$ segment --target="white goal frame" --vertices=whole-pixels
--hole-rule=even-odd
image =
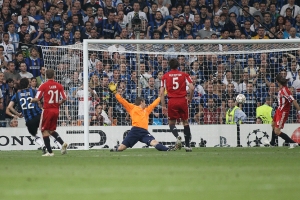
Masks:
[[[84,79],[83,84],[84,82],[84,150],[89,150],[89,104],[87,100],[88,98],[88,85],[89,81],[88,78],[89,74],[88,69],[88,58],[89,60],[88,48],[89,44],[112,44],[110,45],[117,44],[156,44],[268,44],[272,43],[281,44],[299,44],[300,49],[300,39],[281,39],[267,40],[269,39],[261,40],[221,40],[164,40],[114,40],[108,39],[110,40],[94,39],[83,39],[83,66],[84,72],[83,70]],[[228,54],[231,51],[223,52]],[[204,55],[210,52],[203,52]]]

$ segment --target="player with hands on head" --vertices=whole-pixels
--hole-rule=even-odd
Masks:
[[[169,64],[171,70],[162,77],[161,82],[160,94],[161,96],[161,103],[165,113],[166,109],[164,94],[166,89],[168,97],[168,106],[167,110],[168,114],[168,120],[170,129],[173,134],[177,139],[175,147],[178,149],[181,149],[181,138],[178,134],[177,129],[175,125],[177,119],[181,119],[183,123],[184,128],[185,146],[187,152],[193,151],[190,146],[191,136],[190,126],[188,121],[189,117],[188,105],[192,100],[194,93],[194,86],[191,77],[187,74],[178,70],[179,66],[179,63],[177,59],[170,59]],[[188,95],[187,93],[186,88],[188,85]]]
[[[276,77],[276,83],[277,83],[279,87],[278,97],[278,106],[275,114],[273,118],[272,127],[273,128],[271,141],[269,145],[276,146],[276,141],[278,138],[278,136],[285,140],[285,143],[290,144],[290,148],[293,148],[299,146],[299,145],[286,134],[281,131],[284,127],[284,123],[287,121],[292,103],[297,110],[299,115],[300,113],[300,109],[299,105],[295,99],[294,98],[291,92],[287,86],[289,80],[284,77],[279,73]]]
[[[130,131],[120,145],[118,145],[114,148],[110,150],[114,152],[123,151],[127,149],[128,147],[132,147],[139,141],[155,148],[160,151],[167,151],[176,150],[173,148],[169,148],[163,145],[156,140],[148,131],[149,116],[153,109],[158,105],[160,101],[160,96],[151,104],[147,108],[145,101],[142,97],[137,97],[134,104],[130,103],[123,98],[121,96],[118,91],[118,85],[112,82],[108,86],[110,91],[114,94],[119,103],[122,104],[131,117],[132,123],[132,127]]]

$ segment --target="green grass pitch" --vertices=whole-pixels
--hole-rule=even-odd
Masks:
[[[123,152],[109,152],[109,150],[69,151],[67,155],[60,155],[60,151],[55,151],[55,157],[41,157],[41,151],[0,151],[0,199],[7,200],[11,199],[34,200],[50,200],[54,199],[75,200],[103,199],[108,200],[118,199],[127,200],[169,199],[173,200],[182,199],[187,200],[194,199],[211,200],[215,199],[222,200],[228,199],[232,200],[283,199],[299,199],[300,193],[300,172],[300,148],[290,149],[286,147],[268,148],[194,148],[192,152],[179,151],[173,152],[160,152],[153,149],[130,149]]]

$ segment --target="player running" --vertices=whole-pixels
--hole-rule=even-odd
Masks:
[[[22,115],[25,119],[26,125],[29,132],[35,139],[35,142],[42,148],[43,154],[46,154],[46,148],[42,139],[37,135],[40,122],[40,119],[42,111],[40,107],[39,107],[37,103],[33,103],[29,102],[33,99],[37,91],[31,88],[28,88],[29,84],[29,80],[26,78],[22,78],[20,81],[19,85],[19,89],[17,93],[13,96],[7,108],[6,109],[6,114],[13,117],[22,117]],[[14,108],[16,104],[21,109],[22,113],[18,113]]]
[[[292,94],[288,88],[287,85],[289,79],[284,78],[280,73],[276,77],[276,81],[279,87],[278,98],[278,106],[275,114],[273,118],[272,127],[273,129],[272,134],[272,138],[270,144],[270,145],[274,146],[275,144],[276,139],[278,139],[278,136],[282,138],[285,142],[290,144],[290,148],[293,148],[299,146],[297,145],[299,144],[294,141],[286,134],[281,131],[284,127],[284,125],[288,118],[292,103],[297,110],[300,115],[300,108],[297,102],[293,97]]]

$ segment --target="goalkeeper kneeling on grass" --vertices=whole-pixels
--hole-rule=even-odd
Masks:
[[[117,91],[117,84],[110,82],[109,87],[110,91],[114,94],[119,103],[121,103],[129,114],[131,118],[132,122],[132,126],[133,126],[128,134],[121,144],[110,150],[111,151],[125,151],[128,147],[132,147],[139,141],[155,148],[160,151],[167,151],[176,150],[173,148],[169,148],[159,143],[148,131],[148,127],[149,115],[152,111],[160,102],[160,97],[157,98],[153,103],[146,107],[145,101],[142,97],[137,97],[134,104],[128,102],[123,98],[121,96]]]

